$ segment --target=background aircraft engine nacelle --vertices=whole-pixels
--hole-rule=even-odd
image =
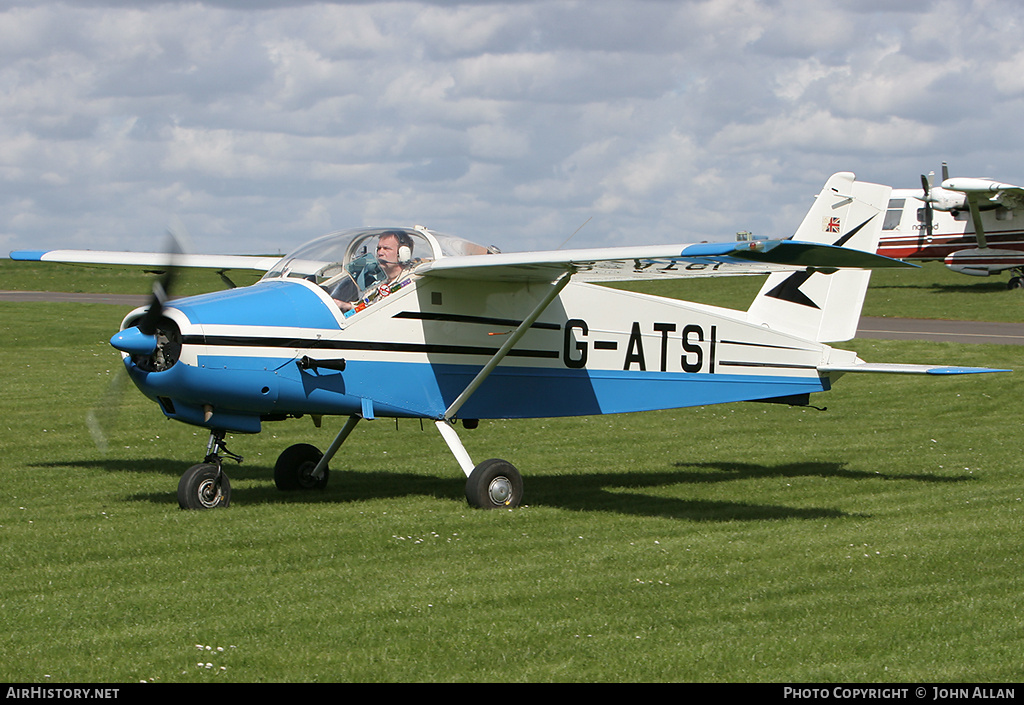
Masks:
[[[947,212],[967,211],[969,208],[966,195],[961,193],[948,191],[943,189],[933,189],[929,197],[929,201],[933,209],[938,211]]]

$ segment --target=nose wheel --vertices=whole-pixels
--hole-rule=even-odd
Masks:
[[[182,509],[192,510],[217,508],[229,506],[231,491],[229,479],[222,469],[222,457],[228,457],[240,463],[243,458],[229,451],[224,444],[224,431],[215,431],[211,433],[206,456],[203,462],[192,466],[183,474],[179,482],[177,494],[179,505]]]
[[[177,493],[179,505],[182,509],[209,509],[228,506],[230,502],[231,488],[227,475],[222,472],[219,464],[207,463],[202,463],[191,466],[183,475],[180,480]]]

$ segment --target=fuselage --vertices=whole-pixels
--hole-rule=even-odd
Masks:
[[[416,274],[415,266],[394,283],[386,296],[363,297],[349,312],[338,306],[333,270],[317,260],[307,267],[331,275],[326,277],[288,276],[305,258],[296,258],[253,286],[176,300],[165,309],[158,350],[152,355],[125,354],[125,363],[137,385],[168,417],[197,425],[236,432],[258,432],[262,421],[305,415],[444,418],[446,410],[550,290],[551,283],[487,281]],[[546,417],[617,413],[750,400],[787,399],[829,389],[831,380],[816,370],[824,360],[850,353],[747,322],[746,313],[571,281],[458,412],[466,419]],[[121,328],[134,326],[145,310],[140,308],[126,318]]]
[[[877,253],[888,257],[913,261],[942,261],[955,270],[966,274],[985,275],[1024,265],[1024,219],[1015,218],[1015,211],[1004,207],[994,207],[980,211],[987,248],[980,250],[971,214],[967,208],[950,211],[931,209],[931,226],[929,230],[922,190],[902,189],[892,192]]]

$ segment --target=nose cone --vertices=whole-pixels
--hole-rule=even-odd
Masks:
[[[151,355],[156,350],[157,344],[157,340],[155,335],[149,335],[142,333],[136,326],[117,332],[110,340],[110,344],[116,349],[122,352],[134,355]]]

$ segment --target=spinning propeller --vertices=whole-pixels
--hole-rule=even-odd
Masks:
[[[181,222],[174,218],[166,231],[166,266],[161,268],[159,277],[154,281],[148,309],[138,321],[137,325],[118,332],[110,340],[111,345],[118,350],[130,355],[152,356],[158,349],[160,332],[158,327],[178,275],[177,261],[187,252],[188,234]],[[108,431],[112,426],[119,409],[128,371],[122,367],[114,377],[98,404],[86,414],[86,423],[97,447],[104,453],[108,446]]]

